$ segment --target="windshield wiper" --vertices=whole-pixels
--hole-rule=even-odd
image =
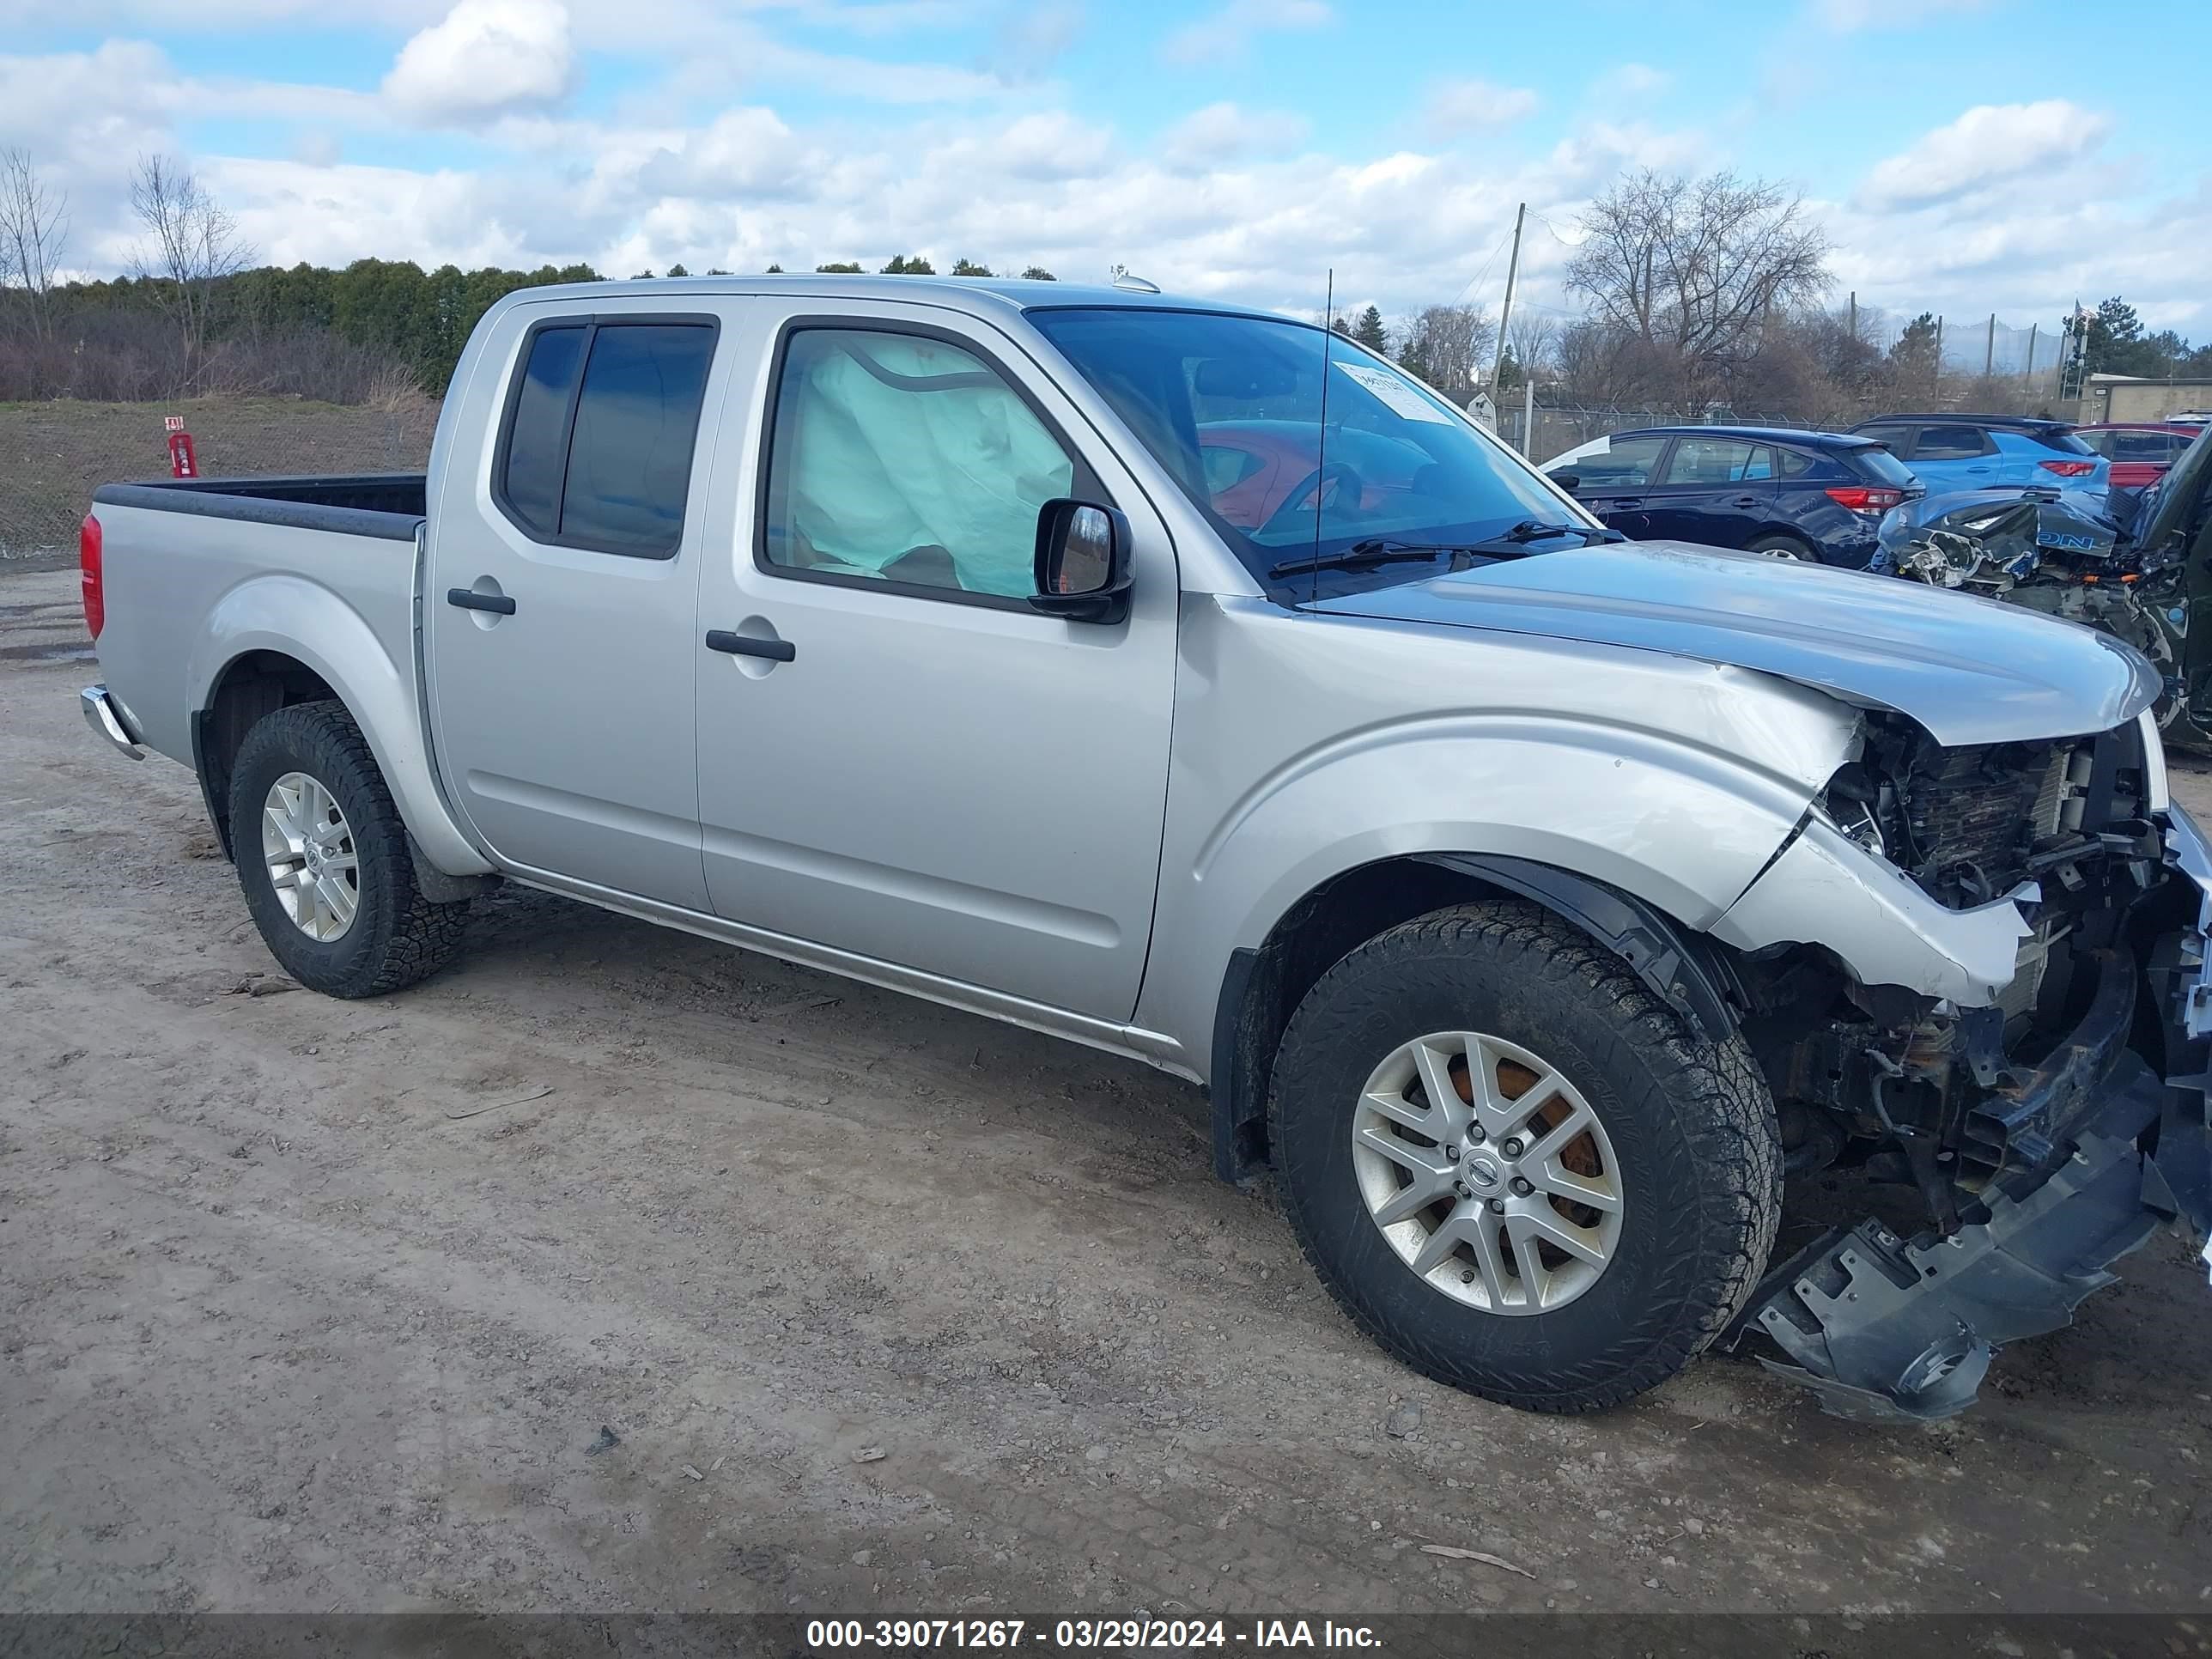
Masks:
[[[1283,562],[1270,568],[1270,578],[1324,569],[1357,569],[1388,562],[1426,560],[1443,555],[1467,554],[1503,557],[1523,556],[1534,551],[1530,544],[1562,536],[1579,535],[1587,544],[1624,541],[1621,532],[1583,525],[1545,523],[1532,520],[1521,521],[1498,536],[1473,543],[1452,544],[1391,538],[1369,538],[1335,552]]]

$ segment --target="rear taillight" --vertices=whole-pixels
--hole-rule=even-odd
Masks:
[[[96,641],[104,627],[104,602],[102,563],[103,544],[102,527],[96,517],[88,514],[82,521],[80,535],[80,556],[82,608],[88,632]]]
[[[2047,460],[2038,463],[2041,468],[2061,477],[2074,477],[2087,476],[2094,471],[2095,462],[2087,460]]]
[[[1840,506],[1859,512],[1885,512],[1900,504],[1905,500],[1905,493],[1899,489],[1884,487],[1845,486],[1827,488],[1826,494]]]

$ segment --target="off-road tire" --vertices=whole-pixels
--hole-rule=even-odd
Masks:
[[[1781,1213],[1783,1154],[1771,1096],[1740,1036],[1718,1044],[1698,1038],[1610,951],[1531,903],[1498,901],[1444,909],[1391,928],[1338,961],[1304,996],[1283,1036],[1273,1068],[1269,1119],[1279,1191],[1306,1258],[1350,1319],[1394,1357],[1435,1380],[1515,1407],[1565,1413],[1610,1408],[1668,1379],[1711,1342],[1743,1304],[1767,1263]],[[1620,1163],[1624,1203],[1620,1242],[1604,1273],[1583,1293],[1550,1312],[1498,1315],[1455,1302],[1413,1273],[1376,1225],[1355,1179],[1351,1139],[1352,1115],[1371,1071],[1394,1048],[1429,1033],[1480,1031],[1538,1052],[1574,1083],[1604,1124]]]
[[[229,822],[236,866],[249,910],[268,948],[286,973],[302,985],[332,996],[352,999],[383,994],[416,982],[444,966],[459,949],[465,931],[467,901],[433,904],[418,890],[407,832],[365,739],[344,707],[334,700],[289,705],[267,714],[247,732],[232,767]],[[310,937],[288,916],[261,854],[262,813],[272,782],[293,771],[314,778],[331,793],[352,831],[357,864],[358,904],[352,923],[340,937],[325,944]]]

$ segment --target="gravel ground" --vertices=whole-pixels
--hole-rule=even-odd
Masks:
[[[1516,1413],[1426,1384],[1376,1352],[1332,1310],[1267,1201],[1213,1183],[1197,1091],[1128,1063],[526,891],[482,903],[463,963],[405,994],[344,1005],[277,982],[182,767],[121,761],[83,730],[74,690],[92,677],[68,572],[0,580],[0,1611],[617,1609],[895,1613],[1577,1610],[2212,1612],[2212,1304],[2190,1249],[2162,1234],[2069,1330],[2008,1351],[1974,1413],[1938,1430],[1879,1431],[1834,1422],[1745,1358],[1712,1358],[1628,1410],[1571,1421]],[[1423,1553],[1424,1543],[1486,1553],[1522,1571]]]

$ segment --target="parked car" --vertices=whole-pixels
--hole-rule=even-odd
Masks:
[[[1948,413],[1930,415],[1887,415],[1853,426],[1851,433],[1881,441],[1932,493],[2002,485],[2055,485],[2063,489],[2101,492],[2108,486],[2109,465],[2064,422],[2024,416]]]
[[[1749,427],[1688,426],[1632,429],[1595,440],[1546,462],[1543,470],[1602,521],[1632,539],[1674,539],[1858,568],[1864,567],[1875,551],[1879,525],[1885,512],[1920,494],[1922,488],[1905,468],[1875,441],[1816,431]]]
[[[2203,430],[2201,424],[2177,423],[2098,423],[2075,428],[2081,441],[2109,463],[2109,483],[2112,488],[2138,489],[2154,484]]]
[[[1601,1408],[1658,1383],[1721,1334],[1760,1334],[1838,1410],[1929,1418],[1968,1403],[1995,1345],[2063,1325],[2102,1267],[2168,1218],[2203,1231],[2212,847],[2169,796],[2146,665],[2086,629],[1902,582],[1666,541],[1628,548],[1506,447],[1386,361],[1312,324],[1113,288],[817,276],[528,288],[489,307],[459,359],[426,476],[102,485],[82,528],[83,603],[106,678],[81,700],[106,743],[191,765],[260,938],[298,983],[342,998],[396,991],[455,955],[471,899],[504,878],[1134,1058],[1205,1085],[1221,1176],[1272,1175],[1291,1225],[1331,1295],[1391,1353],[1431,1376],[1519,1407]],[[1200,433],[1237,406],[1311,429],[1305,472],[1255,529],[1225,517]],[[1927,1215],[1912,1239],[1869,1216],[1772,1262],[1784,1174],[1859,1165]],[[823,1108],[820,1168],[795,1173],[844,1204],[902,1203],[914,1146]],[[1340,427],[1425,455],[1407,487],[1368,493]],[[161,886],[137,884],[134,926],[162,926]]]

